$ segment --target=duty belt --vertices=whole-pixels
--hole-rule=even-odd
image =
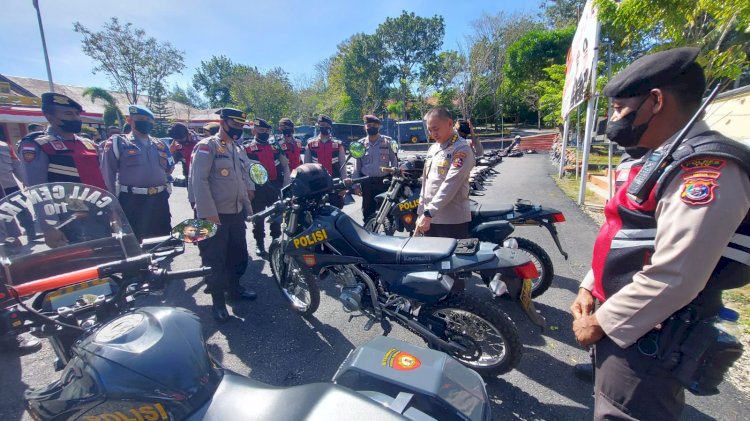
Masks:
[[[154,195],[162,192],[166,190],[167,186],[147,187],[141,187],[121,186],[120,191],[133,194],[150,195]]]

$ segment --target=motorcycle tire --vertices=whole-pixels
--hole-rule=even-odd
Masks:
[[[304,283],[309,296],[307,300],[300,299],[297,295],[289,290],[290,287],[285,286],[288,282],[283,278],[288,269],[285,267],[284,256],[280,240],[273,240],[269,249],[269,261],[276,284],[284,297],[289,303],[292,310],[303,317],[308,317],[313,315],[318,308],[320,303],[320,289],[316,278],[307,274],[303,271],[298,271],[296,284],[300,282]],[[296,265],[295,259],[290,259],[291,264]],[[295,291],[299,288],[295,286]]]
[[[435,323],[430,320],[436,317],[445,321],[447,327],[444,331],[441,339],[456,342],[475,350],[473,355],[459,355],[455,353],[448,353],[464,365],[476,371],[481,375],[495,376],[509,372],[517,366],[521,359],[523,347],[521,343],[516,325],[508,315],[487,303],[480,298],[465,294],[458,294],[432,305],[423,306],[419,311],[418,322],[428,327]],[[490,334],[500,338],[502,350],[496,358],[488,359],[488,355],[478,341]],[[484,325],[485,331],[467,335],[466,331],[476,329],[479,323]],[[471,316],[471,325],[456,322],[455,316],[460,316],[464,320]],[[428,343],[429,348],[434,348],[434,344]],[[495,332],[487,332],[487,328]]]
[[[532,298],[539,297],[549,289],[552,283],[554,275],[554,268],[551,258],[543,248],[530,240],[524,238],[512,237],[518,242],[518,249],[527,254],[538,270],[540,276],[532,280]],[[483,276],[483,280],[487,285],[491,280],[492,276]]]
[[[395,229],[392,222],[390,218],[387,218],[380,230],[378,230],[377,234],[383,234],[391,236],[395,234]],[[369,232],[375,232],[374,227],[376,222],[375,218],[377,217],[374,215],[368,218],[364,226],[365,230]]]

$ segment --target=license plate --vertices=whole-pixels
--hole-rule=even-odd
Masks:
[[[532,303],[531,293],[532,289],[532,280],[528,278],[523,280],[522,288],[520,296],[520,300],[523,308],[528,312],[531,309]]]
[[[83,298],[88,302],[90,297],[96,297],[100,295],[110,295],[112,290],[108,279],[97,279],[80,283],[56,290],[46,295],[45,301],[49,302],[52,309],[56,310],[62,307],[68,307],[73,305],[78,299]]]

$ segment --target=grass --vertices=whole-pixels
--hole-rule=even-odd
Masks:
[[[745,285],[747,286],[737,289],[724,291],[723,296],[726,306],[734,309],[740,313],[740,317],[739,324],[745,334],[750,334],[750,285]]]
[[[573,177],[565,177],[560,179],[555,175],[551,176],[558,186],[564,193],[568,197],[577,202],[580,185],[580,179],[577,180]],[[585,203],[602,206],[604,205],[604,199],[587,189],[585,195]]]

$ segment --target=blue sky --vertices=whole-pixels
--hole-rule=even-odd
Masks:
[[[91,74],[94,63],[80,51],[80,36],[73,31],[73,22],[78,21],[88,28],[98,30],[112,15],[141,28],[160,41],[168,41],[185,53],[186,70],[171,77],[168,83],[185,85],[190,82],[201,60],[207,60],[213,55],[226,55],[236,62],[266,69],[279,66],[289,72],[293,81],[306,76],[312,76],[317,62],[334,54],[338,44],[357,32],[373,33],[386,17],[397,17],[403,9],[428,18],[436,14],[445,17],[446,31],[443,49],[455,49],[458,42],[471,32],[470,23],[484,13],[495,14],[501,11],[538,13],[538,0],[481,0],[471,1],[425,0],[403,1],[382,0],[373,2],[336,0],[305,1],[299,0],[253,1],[205,0],[97,0],[39,0],[54,81],[69,85],[111,87],[104,74]],[[0,74],[46,79],[46,72],[35,10],[31,0],[2,0],[0,51]]]

